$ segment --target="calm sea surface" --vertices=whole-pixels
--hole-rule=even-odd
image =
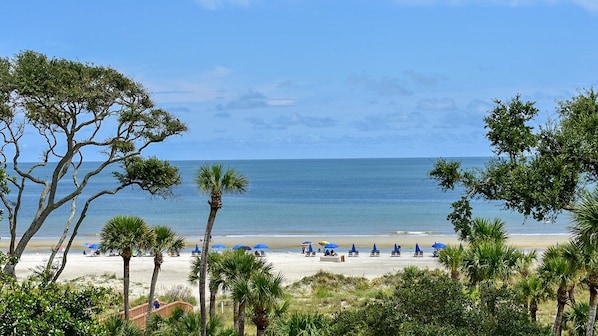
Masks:
[[[218,213],[213,235],[257,236],[262,235],[296,236],[357,235],[392,235],[398,233],[454,234],[452,226],[446,219],[451,203],[459,198],[459,192],[443,193],[427,175],[436,158],[399,158],[395,159],[325,159],[220,161],[227,167],[231,167],[247,177],[250,183],[247,192],[242,195],[223,195],[223,207]],[[135,215],[143,217],[150,225],[168,225],[181,235],[189,237],[199,237],[203,232],[209,211],[208,196],[201,194],[193,182],[194,173],[205,161],[172,161],[180,170],[184,183],[175,189],[176,197],[171,199],[151,198],[136,188],[127,189],[114,196],[108,196],[96,202],[79,231],[80,237],[97,235],[106,221],[116,215]],[[544,224],[501,209],[500,205],[483,201],[473,203],[474,216],[493,219],[498,217],[506,221],[509,234],[545,235],[566,233],[570,218],[564,213],[554,223]],[[57,237],[62,233],[67,217],[65,211],[51,217],[35,237],[41,238]],[[30,221],[39,192],[26,194],[20,220],[22,226]],[[90,187],[94,190],[115,184],[110,170],[97,178]],[[459,158],[465,167],[482,167],[487,158]],[[0,235],[4,240],[8,235],[8,225],[5,219],[0,225]]]

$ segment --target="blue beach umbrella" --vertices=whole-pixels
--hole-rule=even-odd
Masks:
[[[266,249],[269,247],[265,244],[261,243],[257,244],[253,247],[256,249]]]
[[[373,250],[374,251],[378,251],[376,244],[374,242],[373,247],[372,251]]]
[[[198,244],[196,244],[194,251],[195,253],[199,253],[200,251],[199,246],[198,248]]]
[[[398,252],[399,250],[397,245],[395,242],[394,247],[394,252]]]
[[[100,248],[100,244],[95,243],[95,244],[86,245],[91,249],[98,249]]]
[[[336,244],[332,243],[329,243],[325,245],[325,248],[329,248],[334,249],[332,248],[336,248],[340,247]]]
[[[240,244],[238,244],[233,247],[233,250],[242,249],[246,251],[251,250],[252,248],[248,246]]]
[[[227,247],[223,244],[219,243],[217,244],[215,244],[211,247],[217,249],[223,249]]]
[[[356,249],[355,244],[352,244],[351,252],[356,252]]]
[[[303,245],[307,245],[305,246],[310,245],[313,243],[310,241],[305,241],[301,244]]]
[[[436,242],[432,245],[433,248],[442,249],[446,248],[446,245],[442,243]]]
[[[314,252],[313,251],[312,245],[310,244],[309,243],[308,252],[310,253]]]
[[[416,242],[415,251],[416,252],[420,252],[421,250],[418,244]]]

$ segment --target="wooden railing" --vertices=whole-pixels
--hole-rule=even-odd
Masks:
[[[163,318],[167,318],[170,317],[175,309],[179,308],[189,312],[194,310],[192,305],[186,302],[180,301],[176,301],[171,303],[163,305],[159,308],[152,311],[151,314],[157,314]],[[147,317],[147,303],[131,308],[129,311],[130,322],[132,323],[142,330],[145,330],[146,321]],[[120,317],[124,319],[124,311],[119,313]]]

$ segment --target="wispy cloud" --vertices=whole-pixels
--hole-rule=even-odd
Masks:
[[[423,110],[428,110],[445,111],[456,110],[456,105],[453,99],[447,98],[440,98],[438,99],[434,98],[432,99],[423,99],[418,102],[417,107]]]
[[[292,99],[285,99],[281,98],[273,99],[269,99],[263,94],[257,91],[252,90],[241,95],[235,99],[228,102],[224,104],[219,104],[215,109],[220,110],[250,109],[267,107],[270,106],[289,106],[294,105],[295,101]]]
[[[433,6],[437,5],[450,6],[485,5],[492,5],[512,7],[537,6],[564,4],[570,3],[593,12],[598,12],[598,1],[594,0],[394,0],[395,4],[403,6],[416,6],[420,7],[425,6]]]
[[[353,86],[360,88],[373,92],[378,95],[383,96],[406,96],[413,94],[409,90],[405,88],[399,79],[390,77],[386,77],[378,79],[363,75],[357,75],[349,78],[348,83]]]
[[[267,106],[266,97],[262,94],[258,92],[254,91],[250,91],[241,95],[236,99],[232,100],[227,103],[223,105],[218,105],[216,108],[220,110],[225,109],[248,109],[259,108]]]
[[[366,116],[364,118],[354,121],[352,124],[357,130],[367,132],[377,131],[394,130],[403,127],[408,123],[413,122],[407,114],[397,113],[389,113],[387,114],[378,114]]]
[[[206,9],[212,10],[216,10],[229,7],[249,7],[252,1],[253,0],[195,0],[200,6]]]
[[[274,120],[275,124],[282,126],[295,126],[300,125],[305,126],[309,128],[317,128],[334,126],[337,122],[335,120],[329,117],[316,117],[304,116],[298,113],[294,113],[290,115],[280,116]]]

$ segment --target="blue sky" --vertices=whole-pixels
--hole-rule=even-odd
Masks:
[[[572,98],[580,90],[598,87],[598,0],[263,0],[79,1],[5,1],[0,26],[0,57],[12,57],[22,50],[33,50],[50,56],[109,66],[142,83],[151,92],[157,105],[172,112],[189,125],[189,132],[147,152],[165,159],[195,159],[202,160],[298,158],[483,156],[491,155],[481,119],[493,106],[493,99],[509,100],[519,93],[526,100],[536,101],[542,117],[554,116],[558,101]]]

